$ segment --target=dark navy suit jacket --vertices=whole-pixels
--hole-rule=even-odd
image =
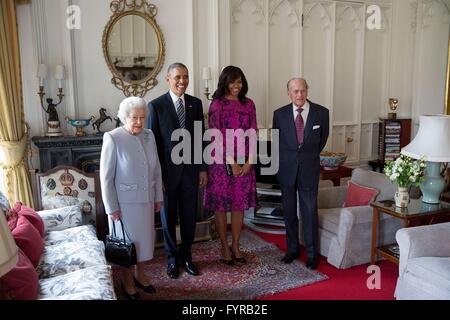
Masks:
[[[300,170],[300,184],[302,188],[310,189],[318,187],[320,171],[320,153],[325,146],[329,133],[329,113],[328,109],[320,105],[313,103],[308,100],[310,104],[310,108],[304,131],[304,139],[303,146],[298,146],[292,103],[278,109],[274,112],[273,123],[273,129],[279,129],[279,163],[278,180],[282,186],[295,186],[297,175],[297,171]]]
[[[171,136],[173,131],[180,128],[180,124],[178,118],[172,99],[169,92],[151,101],[148,105],[149,113],[148,126],[154,133],[158,149],[158,153],[161,165],[163,182],[166,189],[171,189],[176,187],[179,183],[182,176],[183,170],[187,170],[193,181],[198,186],[199,172],[208,170],[202,159],[202,164],[194,164],[194,143],[197,151],[203,152],[204,146],[202,136],[204,132],[203,111],[201,99],[185,94],[185,106],[186,116],[185,125],[191,136],[191,155],[190,164],[181,164],[177,165],[172,162],[171,155],[172,150],[179,142],[171,141]],[[201,121],[201,131],[202,137],[195,137],[194,139],[194,121]]]

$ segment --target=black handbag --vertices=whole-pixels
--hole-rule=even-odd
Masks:
[[[105,246],[105,256],[107,261],[113,264],[125,267],[129,267],[137,263],[137,258],[136,249],[134,243],[126,241],[124,225],[121,219],[119,219],[122,229],[123,235],[123,239],[117,237],[116,234],[115,222],[113,220],[113,234],[106,237]]]

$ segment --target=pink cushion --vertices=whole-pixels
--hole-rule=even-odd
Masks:
[[[15,228],[17,224],[18,216],[17,212],[13,210],[9,210],[7,217],[7,221],[10,232],[11,231]]]
[[[36,271],[31,262],[22,250],[19,249],[18,257],[18,261],[15,267],[2,277],[1,280],[2,285],[6,287],[7,292],[6,296],[13,299],[23,300],[27,300],[36,299],[38,295],[39,288],[39,284],[38,275]]]
[[[19,216],[23,216],[27,218],[31,223],[39,232],[42,238],[44,235],[44,223],[41,217],[37,214],[35,210],[28,207],[24,205],[20,202],[16,202],[14,208],[10,209],[10,212],[13,211],[17,212]]]
[[[375,199],[379,192],[377,189],[372,188],[359,185],[355,183],[350,180],[348,183],[348,188],[345,199],[343,207],[364,206],[368,204]]]
[[[26,255],[30,260],[35,268],[38,266],[39,260],[44,248],[44,243],[42,238],[39,233],[33,225],[29,222],[27,218],[19,215],[17,222],[17,226],[12,230],[12,234],[15,241],[17,245]]]

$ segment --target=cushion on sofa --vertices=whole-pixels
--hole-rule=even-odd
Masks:
[[[31,262],[23,251],[19,247],[18,257],[18,261],[15,267],[6,274],[1,278],[2,285],[3,285],[7,288],[7,292],[6,296],[16,300],[29,300],[36,299],[38,295],[39,287],[39,282],[38,275],[34,267]]]
[[[67,242],[73,242],[80,243],[88,241],[97,240],[96,231],[94,225],[83,225],[81,226],[75,227],[57,231],[51,231],[46,234],[44,238],[44,242],[46,246],[49,245],[55,245]]]
[[[30,260],[34,267],[37,267],[44,248],[44,243],[42,238],[38,231],[25,216],[18,216],[16,227],[12,230],[12,234],[15,241],[17,245],[26,255]]]
[[[375,199],[379,192],[377,189],[372,188],[363,186],[349,180],[348,183],[348,188],[344,202],[343,207],[365,206]]]
[[[74,242],[66,242],[56,245],[45,246],[42,258],[37,270],[40,279],[42,279],[56,276],[97,265],[105,265],[107,264],[104,253],[104,246],[103,242],[97,240],[78,243]]]
[[[93,290],[86,289],[86,290],[78,292],[71,293],[58,296],[53,296],[45,297],[42,295],[40,300],[93,300],[106,300],[108,299],[103,299],[102,293],[92,289]],[[55,281],[53,281],[53,283],[58,283]],[[56,278],[51,278],[54,279]],[[114,298],[109,298],[112,299]]]
[[[16,227],[18,218],[18,213],[15,211],[11,211],[10,209],[7,214],[7,221],[10,232],[11,231]]]
[[[10,208],[10,213],[15,212],[20,216],[23,216],[27,218],[30,222],[39,232],[42,238],[44,234],[44,223],[41,217],[37,214],[35,210],[24,205],[20,202],[16,202],[15,206],[11,209]]]
[[[111,274],[111,267],[108,265],[97,265],[58,276],[46,279],[40,280],[40,288],[39,299],[44,299],[49,298],[54,299],[58,299],[63,296],[66,299],[81,299],[80,294],[84,293],[97,292],[101,300],[107,300],[116,299]]]
[[[73,227],[80,226],[82,219],[81,209],[79,205],[70,206],[54,209],[39,211],[37,212],[43,220],[46,231],[55,231],[62,230]]]

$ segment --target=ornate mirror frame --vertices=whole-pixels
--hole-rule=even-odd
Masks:
[[[146,0],[117,0],[113,0],[110,5],[110,8],[113,13],[104,30],[102,40],[102,44],[104,57],[109,68],[113,75],[111,83],[125,94],[125,96],[137,96],[142,97],[150,90],[158,84],[156,77],[159,73],[164,63],[165,55],[165,43],[163,35],[160,28],[157,23],[155,17],[157,14],[157,7]],[[113,28],[118,21],[122,18],[131,15],[135,15],[144,18],[154,30],[157,36],[158,44],[158,59],[154,68],[147,76],[139,80],[126,80],[117,70],[110,60],[108,42]]]

